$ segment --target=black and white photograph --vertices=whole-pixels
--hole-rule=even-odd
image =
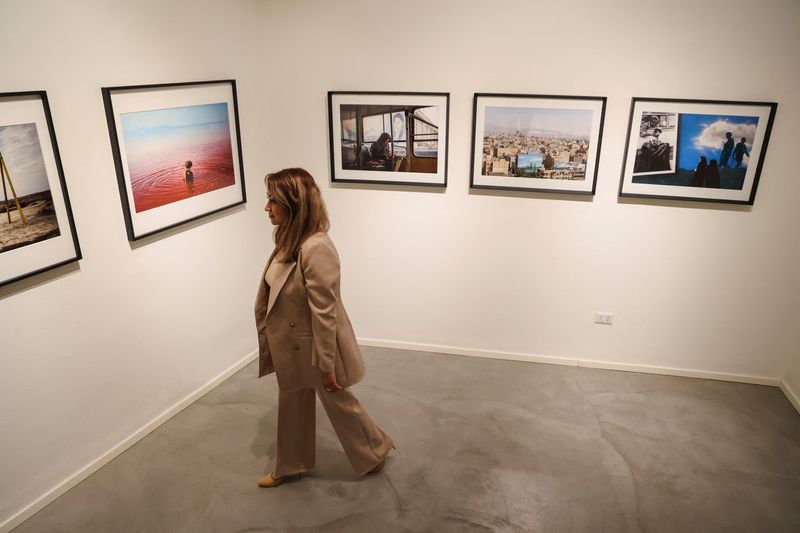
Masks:
[[[677,149],[677,113],[645,111],[641,115],[636,156],[634,167],[634,176],[674,172]]]

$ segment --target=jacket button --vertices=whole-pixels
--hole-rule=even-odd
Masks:
[[[296,344],[292,346],[293,350],[299,350],[299,345]]]
[[[290,327],[295,327],[295,323],[294,322],[290,322]]]

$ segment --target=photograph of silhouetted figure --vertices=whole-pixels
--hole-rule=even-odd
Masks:
[[[704,186],[707,188],[720,188],[720,172],[718,164],[716,160],[712,159],[709,163],[709,165],[706,171],[705,184]]]
[[[693,174],[690,181],[689,185],[695,187],[706,187],[706,177],[708,170],[708,165],[707,160],[705,156],[700,156],[699,159],[698,165]]]
[[[736,144],[733,155],[736,168],[740,168],[742,164],[744,155],[750,157],[750,154],[747,148],[746,143],[746,138],[742,137],[739,143]]]
[[[685,101],[677,100],[661,106],[652,99],[634,100],[628,136],[628,142],[621,191],[622,195],[645,194],[651,184],[653,196],[670,195],[691,199],[700,199],[712,201],[749,203],[755,188],[754,178],[758,173],[776,104],[765,107],[752,103],[753,113],[741,111],[752,104],[727,102]],[[669,146],[667,162],[666,142]]]
[[[731,156],[733,152],[735,141],[734,141],[732,132],[728,131],[725,135],[726,136],[726,140],[723,146],[720,156],[719,166],[724,168],[729,166],[729,161]]]

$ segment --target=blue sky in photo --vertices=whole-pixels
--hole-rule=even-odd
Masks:
[[[723,145],[726,139],[725,132],[729,131],[733,133],[734,142],[738,143],[743,136],[750,152],[758,123],[758,117],[752,116],[689,114],[681,113],[679,117],[679,155],[678,168],[692,170],[696,168],[700,156],[704,155],[708,161],[715,159],[719,161]],[[746,155],[743,160],[743,166],[747,166],[749,159]]]
[[[126,140],[130,140],[136,137],[143,136],[149,137],[169,134],[181,128],[224,122],[228,122],[228,106],[225,102],[154,110],[125,113],[120,115],[122,127]]]
[[[35,123],[0,126],[0,149],[11,177],[16,192],[19,197],[50,189],[38,133]],[[7,189],[7,196],[11,197],[11,191]]]
[[[593,110],[573,109],[538,108],[516,107],[502,107],[486,106],[485,111],[485,119],[484,134],[512,134],[517,131],[524,135],[539,136],[569,137],[579,139],[588,139],[591,133],[591,129],[593,114]]]

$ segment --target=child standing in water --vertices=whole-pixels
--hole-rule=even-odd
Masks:
[[[192,163],[191,161],[186,161],[184,167],[185,165],[184,176],[184,181],[191,192],[193,184],[193,172],[191,171]]]

